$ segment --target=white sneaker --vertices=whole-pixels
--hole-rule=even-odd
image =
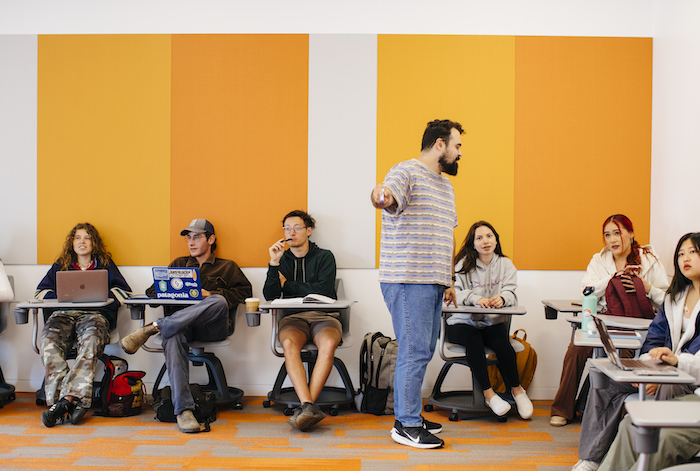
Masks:
[[[498,416],[503,416],[508,413],[511,408],[510,404],[504,400],[497,394],[492,397],[490,401],[485,399],[485,401],[488,407]]]
[[[526,420],[531,418],[534,412],[533,404],[530,400],[525,391],[522,392],[522,393],[514,397],[514,399],[516,404],[517,410],[522,419]]]
[[[572,471],[596,471],[601,464],[590,460],[580,460],[572,467]]]

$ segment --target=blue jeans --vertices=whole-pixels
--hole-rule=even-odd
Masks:
[[[162,345],[164,350],[165,362],[171,387],[174,408],[174,412],[177,416],[185,410],[194,410],[194,401],[189,388],[189,341],[217,341],[224,340],[228,334],[228,322],[229,310],[227,300],[222,295],[211,295],[197,304],[184,308],[167,317],[161,318],[156,321],[163,339]]]
[[[394,380],[394,408],[395,418],[405,427],[416,427],[422,425],[421,411],[422,407],[422,385],[427,366],[433,356],[439,334],[441,313],[445,287],[438,285],[380,283],[385,302],[391,314],[394,331],[398,342],[398,350]]]

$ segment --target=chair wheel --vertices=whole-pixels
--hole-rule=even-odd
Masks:
[[[285,408],[284,410],[284,414],[285,416],[289,416],[293,415],[294,411],[294,409],[292,408]]]
[[[264,408],[268,408],[271,407],[271,401],[269,400],[264,400],[262,404]]]
[[[448,417],[449,421],[455,422],[459,421],[459,415],[456,413],[451,413]]]
[[[236,410],[242,410],[243,408],[243,407],[242,403],[236,403],[233,408]]]
[[[331,408],[329,412],[330,415],[333,416],[337,416],[338,414],[338,409],[336,408]]]
[[[430,404],[426,404],[424,407],[424,411],[427,412],[432,412],[434,410],[434,406]]]
[[[498,422],[507,422],[507,420],[508,420],[506,416],[501,416],[503,417],[497,417]]]

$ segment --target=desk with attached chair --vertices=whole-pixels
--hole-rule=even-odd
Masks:
[[[5,382],[4,375],[0,366],[0,408],[4,407],[4,405],[14,400],[15,398],[15,386]],[[11,309],[11,304],[15,301],[9,301],[0,303],[0,336],[6,330]],[[14,292],[14,278],[8,275],[8,279],[13,292]]]
[[[452,413],[448,416],[450,421],[459,421],[459,412],[477,415],[491,414],[491,410],[486,404],[482,390],[476,378],[472,374],[472,391],[442,391],[442,386],[450,369],[453,365],[458,364],[469,367],[465,346],[449,342],[447,338],[447,320],[453,313],[492,314],[508,315],[507,329],[510,333],[510,323],[512,315],[523,315],[527,313],[526,308],[521,306],[506,307],[496,309],[477,306],[461,306],[453,307],[443,306],[438,350],[441,357],[445,362],[438,376],[432,392],[428,399],[428,403],[424,408],[425,412],[430,412],[436,407],[450,409]],[[486,359],[487,366],[498,364],[493,351],[485,346],[485,354],[492,357]],[[522,349],[522,344],[510,338],[511,343],[516,353]],[[497,418],[500,422],[507,420],[505,416]],[[449,356],[447,350],[455,355]],[[511,396],[507,390],[506,395]]]
[[[275,302],[260,302],[260,308],[261,312],[271,312],[272,316],[271,349],[273,354],[278,357],[284,358],[284,352],[279,341],[279,322],[286,315],[285,310],[293,309],[297,310],[301,308],[310,311],[339,312],[342,329],[342,337],[338,349],[351,347],[353,342],[350,330],[351,306],[356,302],[344,299],[345,295],[342,279],[336,279],[336,291],[338,298],[333,304],[319,303],[285,303],[283,299]],[[347,369],[341,359],[334,357],[334,366],[344,384],[344,388],[325,386],[315,403],[319,407],[331,407],[329,414],[333,416],[337,415],[339,406],[344,405],[353,405],[355,391]],[[287,416],[292,415],[294,407],[300,406],[300,401],[293,387],[282,387],[288,373],[284,362],[280,368],[272,390],[268,394],[268,399],[263,402],[263,407],[270,407],[272,402],[286,405],[284,412]],[[310,379],[318,353],[316,347],[313,343],[309,343],[304,346],[301,356],[302,362],[307,364],[308,372],[307,377]]]
[[[205,351],[205,348],[220,347],[230,345],[230,336],[234,333],[236,318],[239,313],[245,312],[245,304],[241,303],[236,308],[229,311],[229,330],[226,339],[214,342],[194,341],[188,343],[190,350],[188,354],[189,360],[193,366],[199,366],[206,365],[208,376],[208,384],[200,386],[202,390],[214,392],[218,406],[231,407],[238,410],[242,409],[242,398],[244,393],[241,389],[228,386],[224,370],[221,361],[214,353]],[[132,319],[141,321],[141,327],[145,326],[145,306],[158,307],[177,307],[182,308],[199,302],[199,300],[180,300],[139,297],[127,298],[124,302],[130,309]],[[153,387],[153,392],[158,389],[167,369],[164,361]],[[145,351],[163,353],[161,346],[152,347],[145,344],[142,347]],[[154,337],[154,342],[158,344],[161,339],[159,334]]]

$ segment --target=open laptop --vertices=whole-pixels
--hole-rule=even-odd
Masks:
[[[107,270],[101,269],[95,270],[78,270],[58,271],[56,274],[56,285],[57,301],[62,302],[101,302],[109,300],[108,275]]]
[[[195,267],[153,267],[153,275],[156,298],[161,299],[192,300],[202,300],[202,295],[201,279],[200,277],[199,268]]]
[[[640,371],[646,374],[662,374],[667,375],[672,374],[677,375],[677,368],[657,360],[621,359],[619,356],[606,327],[602,320],[596,316],[593,316],[594,321],[605,349],[606,354],[610,362],[622,370],[636,372]]]

